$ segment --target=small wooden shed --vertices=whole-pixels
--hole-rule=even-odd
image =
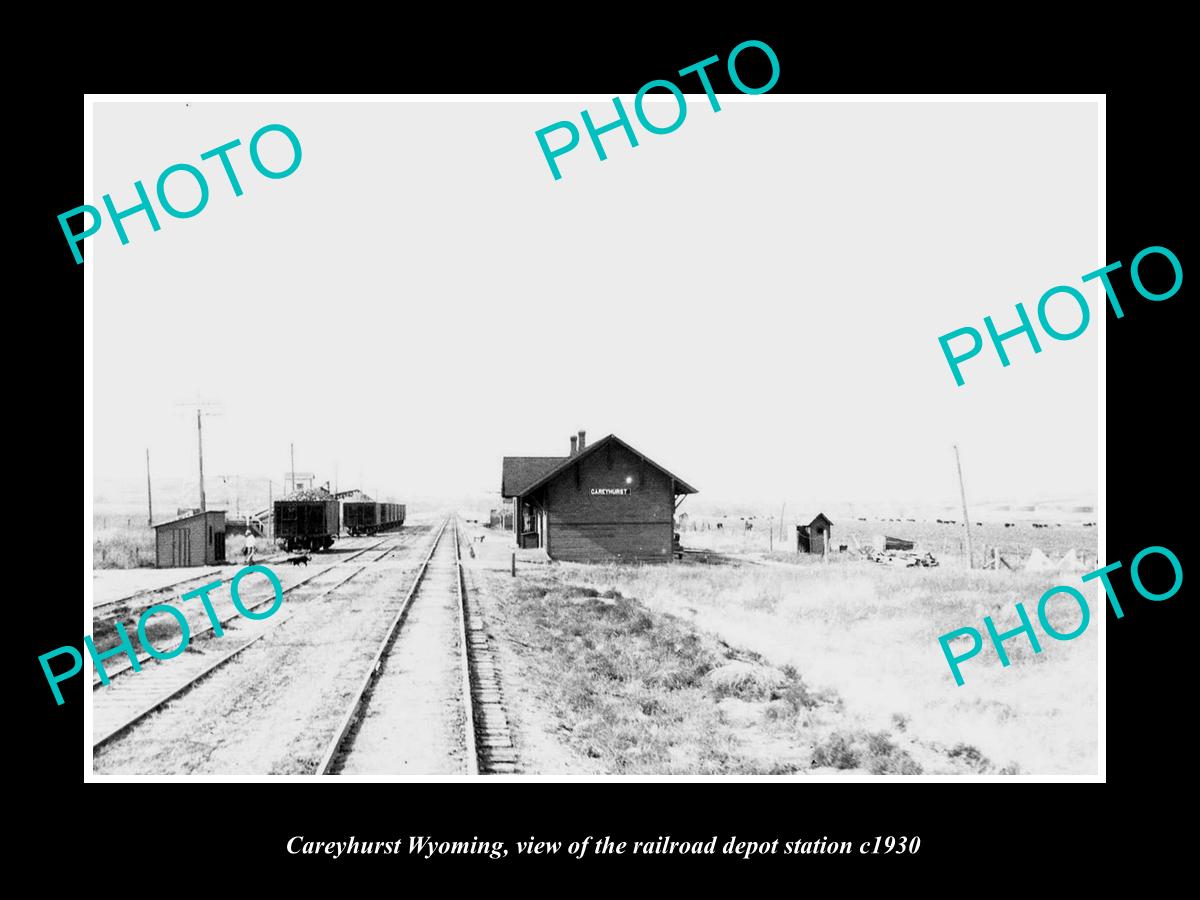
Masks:
[[[154,526],[156,534],[156,566],[160,568],[206,566],[225,562],[225,510],[196,513]]]
[[[819,513],[808,525],[797,525],[797,552],[815,553],[824,555],[832,545],[831,531],[833,523],[823,513]]]

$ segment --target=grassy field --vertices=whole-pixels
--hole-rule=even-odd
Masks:
[[[1002,630],[1017,624],[1013,603],[1021,599],[1032,612],[1044,590],[1071,577],[1037,573],[967,571],[963,568],[897,569],[841,557],[825,563],[808,556],[800,562],[722,565],[618,566],[526,566],[515,580],[492,570],[477,573],[495,634],[510,645],[522,702],[539,706],[537,719],[592,770],[616,773],[776,773],[847,770],[878,774],[1087,773],[1096,771],[1096,625],[1079,639],[1063,643],[1042,637],[1043,652],[1035,656],[1024,638],[1006,643],[1012,664],[1003,669],[990,647],[963,667],[966,685],[956,687],[936,637],[963,625],[982,629],[981,616],[991,613]],[[1077,609],[1051,607],[1051,623],[1070,632],[1078,622]]]
[[[155,566],[155,534],[153,528],[147,525],[144,517],[102,515],[93,517],[93,569],[125,569]],[[235,531],[226,534],[226,559],[231,562],[240,560],[244,544],[244,534]],[[273,543],[259,537],[258,544],[258,554],[274,552]]]
[[[155,566],[155,538],[153,529],[147,525],[144,516],[137,518],[130,516],[93,516],[93,569],[101,569],[151,567]]]
[[[986,548],[998,548],[1006,560],[1015,565],[1018,561],[1027,559],[1032,549],[1037,548],[1052,559],[1059,559],[1070,550],[1075,550],[1079,560],[1089,563],[1097,558],[1097,529],[1078,522],[1057,523],[1048,519],[1046,528],[1034,528],[1030,521],[1014,522],[1007,528],[1003,522],[984,522],[979,525],[972,524],[972,536],[976,565],[982,562]],[[834,549],[845,544],[851,551],[859,546],[868,547],[879,534],[913,540],[917,553],[931,552],[941,560],[961,562],[965,559],[963,526],[924,521],[854,520],[835,521],[832,531]],[[747,531],[739,519],[725,521],[722,530],[717,530],[713,521],[689,522],[681,533],[683,547],[736,553],[795,552],[795,525],[790,526],[781,533],[777,522],[771,530],[765,520],[755,520],[753,529]]]

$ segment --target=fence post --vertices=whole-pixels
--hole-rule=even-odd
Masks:
[[[515,551],[512,551],[510,556],[511,566],[511,576],[514,577],[516,576],[516,562]]]

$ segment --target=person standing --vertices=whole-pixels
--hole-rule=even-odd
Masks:
[[[246,557],[247,564],[252,564],[254,560],[254,556],[256,548],[256,539],[250,528],[245,531],[245,539],[244,554]]]

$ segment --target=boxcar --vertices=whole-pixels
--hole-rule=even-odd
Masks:
[[[339,503],[335,500],[317,500],[313,501],[281,500],[274,503],[275,536],[289,551],[298,549],[327,550],[332,546],[339,532]]]

